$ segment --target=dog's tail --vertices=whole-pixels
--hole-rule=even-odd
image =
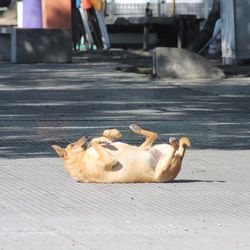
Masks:
[[[188,146],[189,148],[193,145],[191,145],[191,141],[186,137],[182,137],[179,141],[179,147],[177,153],[180,155],[181,159],[181,161],[184,157],[186,149]]]

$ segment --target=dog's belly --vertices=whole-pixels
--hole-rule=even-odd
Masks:
[[[117,162],[113,169],[105,174],[107,178],[109,178],[110,182],[155,182],[154,176],[154,172],[156,163],[154,156],[151,152],[147,150],[143,150],[137,147],[132,146],[122,143],[116,143],[111,145],[116,148],[111,150],[107,148]]]
[[[151,169],[155,169],[156,166],[163,156],[168,155],[171,150],[171,146],[168,144],[159,144],[154,146],[147,150],[142,149],[138,147],[119,142],[117,142],[107,146],[108,151],[112,154],[114,158],[124,166],[131,165],[134,167],[132,168],[137,168],[137,166],[141,166],[144,165],[151,168]]]
[[[108,145],[103,145],[106,149],[113,157],[117,163],[112,170],[104,171],[100,167],[96,165],[94,169],[93,169],[96,174],[93,177],[95,182],[156,182],[155,171],[156,166],[163,156],[167,154],[171,146],[167,144],[163,144],[154,146],[148,150],[144,150],[138,147],[129,145],[125,143],[120,142],[116,142]],[[88,174],[89,180],[91,183],[92,178]],[[92,169],[94,163],[90,164]],[[89,168],[88,172],[92,172]]]

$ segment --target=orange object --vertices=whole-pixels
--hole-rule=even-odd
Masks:
[[[56,29],[71,29],[71,0],[59,0],[55,1],[47,0],[42,0],[42,18],[43,28]]]
[[[84,10],[91,9],[89,8],[93,7],[92,1],[90,0],[81,0],[81,3]]]
[[[93,6],[96,11],[102,11],[103,9],[103,1],[101,0],[92,0],[92,2]]]

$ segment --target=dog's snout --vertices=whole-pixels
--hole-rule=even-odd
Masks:
[[[81,147],[85,150],[91,146],[91,145],[90,141],[87,141],[87,139],[84,143],[84,145],[83,143]]]

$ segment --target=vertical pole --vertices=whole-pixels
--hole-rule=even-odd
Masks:
[[[176,8],[175,4],[175,0],[172,0],[172,5],[171,12],[171,16],[174,16],[175,14],[175,6]]]
[[[183,28],[183,21],[182,17],[178,17],[180,18],[176,19],[177,23],[177,46],[180,50],[183,46],[183,32],[184,34],[183,30],[184,26]]]
[[[222,55],[222,60],[223,64],[236,64],[237,62],[236,42],[235,19],[235,12],[234,7],[235,9],[235,4],[234,0],[221,0],[221,18],[222,22],[221,31],[221,35]]]
[[[150,2],[148,2],[146,6],[145,13],[145,21],[143,35],[143,50],[148,50],[149,46],[149,19],[152,17],[153,13],[151,8],[150,7]]]
[[[149,29],[148,24],[146,24],[144,25],[143,40],[143,50],[146,51],[148,50],[149,46]]]
[[[42,28],[47,28],[47,17],[46,4],[45,0],[41,0],[42,17]]]
[[[19,0],[17,2],[17,24],[18,28],[23,28],[23,1]]]

